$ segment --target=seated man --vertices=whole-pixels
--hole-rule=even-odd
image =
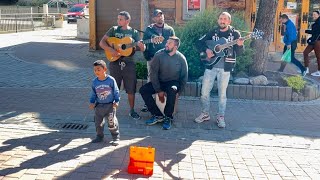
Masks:
[[[186,59],[184,55],[177,50],[180,44],[180,39],[174,36],[169,38],[165,46],[165,49],[159,50],[155,55],[151,61],[150,66],[150,82],[141,87],[139,91],[152,116],[152,118],[146,121],[146,125],[152,125],[163,121],[163,129],[167,130],[170,129],[173,117],[172,115],[174,111],[175,101],[177,93],[181,92],[184,88],[188,78],[188,67]],[[166,93],[167,98],[166,105],[164,111],[164,116],[157,106],[155,101],[151,95],[157,93],[160,101],[164,103],[164,97]]]

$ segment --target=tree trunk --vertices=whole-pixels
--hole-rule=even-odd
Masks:
[[[264,33],[263,39],[253,40],[250,45],[253,49],[255,53],[254,52],[253,58],[253,62],[249,69],[250,76],[251,75],[260,75],[264,73],[266,67],[266,63],[268,59],[268,55],[270,42],[273,38],[274,22],[276,11],[278,3],[278,0],[260,0],[259,7],[257,15],[256,23],[255,24],[255,28],[259,30],[262,30]]]

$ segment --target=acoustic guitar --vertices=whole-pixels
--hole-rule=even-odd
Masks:
[[[214,65],[218,63],[222,57],[226,56],[227,52],[225,51],[224,50],[236,44],[237,44],[237,40],[231,41],[232,42],[227,42],[227,39],[222,37],[218,41],[208,40],[205,42],[207,47],[213,51],[215,55],[211,58],[208,58],[206,52],[201,52],[200,55],[200,59],[203,64],[207,66]],[[261,39],[264,34],[265,33],[260,30],[255,29],[252,33],[244,37],[242,37],[239,39],[246,40],[252,38],[257,39]]]
[[[107,49],[106,51],[105,49],[105,54],[107,58],[110,62],[113,62],[117,60],[122,56],[130,56],[133,52],[134,47],[137,46],[138,42],[134,42],[134,40],[130,37],[119,38],[113,37],[109,37],[106,41],[108,45],[120,54],[117,56],[113,56],[112,52]],[[164,39],[164,37],[160,36],[156,36],[151,39],[143,40],[142,43],[145,44],[151,43],[158,44],[162,43]]]

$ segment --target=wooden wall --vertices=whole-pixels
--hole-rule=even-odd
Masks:
[[[165,22],[171,25],[175,24],[176,22],[176,0],[149,0],[150,17],[152,17],[152,12],[153,14],[154,9],[161,9],[163,12],[165,16]]]
[[[91,9],[90,14],[90,19],[95,19],[95,22],[92,22],[92,20],[90,20],[90,24],[94,23],[95,25],[96,26],[92,25],[90,27],[90,31],[95,31],[90,33],[90,38],[94,37],[96,42],[91,41],[96,45],[90,44],[90,48],[91,50],[100,49],[99,45],[99,41],[110,27],[117,25],[117,17],[119,12],[124,11],[128,11],[130,14],[132,19],[131,20],[130,26],[137,29],[140,29],[141,23],[141,0],[92,0],[88,3]],[[94,3],[95,8],[95,12],[92,12],[92,7]],[[92,33],[96,33],[95,37]],[[95,15],[95,17],[91,17]]]

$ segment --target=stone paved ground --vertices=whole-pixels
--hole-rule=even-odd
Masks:
[[[150,126],[145,126],[143,120],[133,120],[128,117],[127,98],[122,91],[122,100],[117,114],[120,122],[121,136],[121,143],[118,147],[109,146],[110,135],[106,129],[106,142],[99,144],[90,144],[90,139],[96,135],[93,120],[93,113],[88,108],[89,85],[92,78],[91,64],[95,59],[104,57],[100,54],[87,52],[88,43],[75,39],[75,24],[69,25],[65,24],[65,28],[48,31],[29,32],[14,34],[1,34],[0,39],[6,39],[0,42],[0,173],[0,179],[187,179],[320,179],[320,145],[319,100],[298,103],[237,100],[229,100],[226,115],[227,129],[219,129],[213,120],[200,124],[193,123],[193,119],[199,114],[200,108],[199,98],[181,97],[173,128],[168,131],[162,130],[160,125]],[[153,176],[149,177],[128,174],[126,170],[129,158],[129,149],[130,145],[152,146],[156,148],[156,159]],[[84,130],[60,129],[56,127],[60,123],[80,123],[89,127]],[[215,113],[217,99],[212,98],[212,117]],[[276,62],[269,62],[268,69],[274,69],[280,64]],[[141,97],[137,94],[137,110],[143,105]],[[287,71],[294,73],[295,68],[289,65]],[[142,113],[143,119],[149,118],[149,113]]]

